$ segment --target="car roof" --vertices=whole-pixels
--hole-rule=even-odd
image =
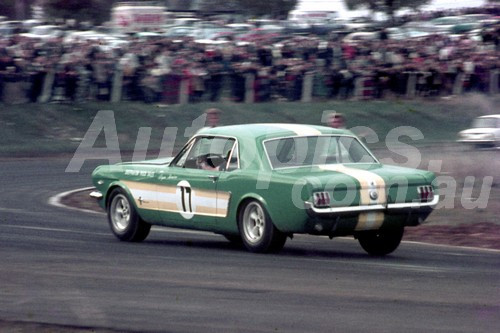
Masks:
[[[239,150],[241,167],[246,169],[261,170],[270,168],[266,158],[263,158],[264,152],[262,143],[266,140],[289,137],[327,135],[353,135],[350,131],[341,129],[335,129],[330,127],[310,125],[287,124],[281,123],[263,123],[259,124],[251,124],[224,126],[211,128],[205,128],[198,132],[198,136],[222,136],[236,138],[243,149]]]
[[[351,135],[353,134],[349,131],[341,129],[336,129],[329,127],[313,125],[290,124],[284,123],[263,123],[259,124],[249,124],[225,126],[210,128],[205,128],[198,134],[207,135],[214,135],[229,136],[244,139],[248,139],[252,138],[257,139],[268,139],[295,136],[312,136],[330,134],[338,134]]]
[[[500,114],[495,114],[491,115],[486,115],[478,117],[479,118],[500,118]]]

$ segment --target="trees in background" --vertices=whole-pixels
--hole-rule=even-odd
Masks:
[[[345,3],[348,9],[351,10],[363,8],[367,8],[374,12],[382,12],[393,18],[396,11],[404,8],[417,9],[422,6],[430,2],[432,0],[344,0]]]
[[[11,19],[26,19],[30,18],[30,11],[33,4],[37,4],[42,7],[45,15],[48,19],[73,19],[77,21],[90,21],[97,25],[110,19],[111,9],[114,4],[121,0],[0,0],[0,14]],[[189,0],[160,0],[159,3],[163,3],[169,8],[185,11],[197,11],[201,14],[213,14],[227,12],[242,14],[249,17],[258,17],[283,18],[287,16],[288,12],[292,10],[296,7],[298,0]]]
[[[69,20],[67,19],[73,19],[77,21],[88,21],[96,24],[100,24],[110,19],[111,9],[116,0],[43,0],[41,3],[43,7],[45,15],[49,18]]]
[[[262,17],[285,18],[289,12],[296,7],[298,0],[197,0],[160,0],[159,3],[164,3],[169,10],[195,11],[201,14],[214,14],[228,12],[236,13],[251,17]],[[89,20],[100,23],[108,19],[112,6],[120,0],[42,0],[46,12],[49,17],[70,18],[76,19],[81,21]]]
[[[201,13],[209,13],[230,11],[252,17],[263,17],[263,16],[275,18],[282,18],[287,16],[288,12],[292,10],[296,7],[298,0],[230,0],[232,1],[224,0],[203,0],[199,2],[198,6]]]
[[[293,10],[296,6],[298,1],[296,0],[236,0],[235,2],[240,6],[240,10],[245,14],[252,16],[263,16],[267,15],[273,17],[286,17],[289,11]]]
[[[30,18],[30,11],[31,7],[35,2],[35,0],[0,0],[0,16],[4,16],[10,19],[22,20]]]

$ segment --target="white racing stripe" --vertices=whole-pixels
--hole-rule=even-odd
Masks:
[[[172,200],[175,196],[170,194],[160,193],[158,193],[154,191],[146,190],[142,190],[130,188],[130,190],[133,196],[136,201],[140,199],[146,201],[155,201],[159,200],[160,197],[162,197],[163,201],[168,201]],[[164,196],[169,196],[168,200],[165,199]]]
[[[212,197],[200,196],[196,190],[194,190],[193,193],[193,197],[192,202],[194,207],[198,206],[213,207],[215,208],[217,205],[217,199],[216,197]]]
[[[378,175],[370,171],[347,167],[341,164],[328,165],[320,166],[320,169],[339,172],[355,178],[360,183],[360,205],[384,205],[387,203],[386,194],[386,188],[384,179]],[[371,230],[378,229],[382,226],[385,216],[384,212],[377,211],[372,212],[364,212],[359,214],[358,222],[354,230]],[[377,195],[376,199],[371,198],[370,193],[375,191]]]
[[[192,189],[191,195],[183,194],[180,186],[167,186],[129,181],[122,181],[129,189],[138,207],[148,209],[170,212],[177,212],[189,220],[194,215],[199,215],[223,217],[227,215],[229,200],[229,193],[219,193],[212,191]],[[189,183],[185,182],[182,187],[190,187]]]
[[[287,130],[293,132],[299,136],[308,136],[321,135],[322,133],[318,130],[310,126],[305,125],[289,124],[266,124],[266,126],[276,127],[277,128]]]

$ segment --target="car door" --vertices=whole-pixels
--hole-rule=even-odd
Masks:
[[[219,206],[224,206],[225,201],[218,197],[217,190],[217,184],[221,173],[227,167],[228,147],[234,146],[234,139],[202,136],[194,138],[191,143],[183,149],[159,178],[158,196],[160,216],[164,224],[174,226],[206,230],[210,230],[213,226],[216,218],[222,214]]]

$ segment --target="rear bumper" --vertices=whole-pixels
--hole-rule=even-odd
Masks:
[[[357,232],[365,230],[386,229],[420,225],[425,221],[439,201],[439,196],[435,195],[432,201],[423,203],[419,202],[413,202],[393,204],[343,207],[315,208],[311,203],[306,202],[306,207],[308,218],[305,228],[307,233],[314,234],[327,235],[331,237],[353,235]]]
[[[431,202],[408,202],[402,203],[382,204],[358,206],[333,207],[321,208],[314,207],[311,202],[306,202],[306,208],[310,214],[308,215],[317,216],[340,215],[344,214],[348,215],[361,213],[366,212],[385,211],[392,212],[410,210],[415,210],[435,207],[439,201],[439,195],[436,194]]]

